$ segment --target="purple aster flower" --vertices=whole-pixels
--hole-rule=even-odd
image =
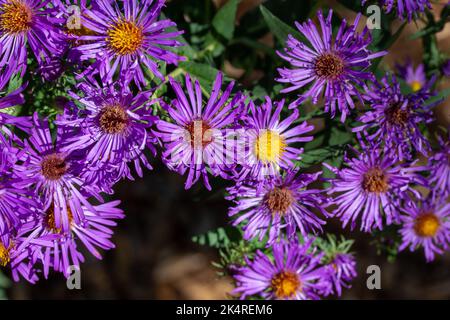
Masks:
[[[155,154],[154,138],[149,134],[148,130],[157,118],[152,115],[151,105],[156,101],[151,100],[152,91],[145,91],[134,95],[126,84],[122,82],[117,82],[109,84],[103,84],[93,81],[82,83],[78,86],[80,90],[80,95],[72,92],[68,94],[81,105],[81,109],[72,104],[65,104],[66,110],[65,114],[57,119],[56,124],[69,133],[65,140],[65,146],[61,149],[66,152],[74,152],[81,151],[85,153],[86,172],[83,173],[90,183],[101,183],[100,177],[110,177],[113,183],[124,177],[133,178],[127,163],[132,162],[137,173],[141,178],[143,174],[141,164],[150,169],[152,168],[145,154],[145,149]]]
[[[450,77],[450,59],[447,59],[443,64],[441,70],[442,68],[442,74],[447,77]]]
[[[400,86],[395,76],[390,77],[387,75],[378,83],[374,83],[364,97],[367,102],[371,105],[372,109],[361,115],[358,120],[364,124],[353,129],[354,133],[363,131],[367,140],[371,142],[376,142],[383,141],[384,145],[384,150],[392,157],[399,160],[411,160],[413,157],[413,152],[416,151],[426,155],[430,149],[430,144],[421,131],[420,125],[433,121],[433,114],[431,109],[436,104],[425,105],[425,101],[429,96],[426,92],[426,87],[424,87],[422,92],[406,96],[401,93]]]
[[[43,204],[43,212],[53,208],[56,226],[64,230],[68,230],[70,226],[70,220],[73,219],[76,223],[80,223],[84,217],[83,205],[89,209],[95,211],[92,205],[88,202],[87,198],[91,195],[101,199],[97,191],[95,186],[89,185],[80,177],[80,173],[84,168],[77,156],[61,150],[63,143],[60,130],[57,134],[56,139],[54,142],[47,121],[39,119],[36,112],[33,117],[33,127],[29,138],[24,143],[23,165],[19,167],[20,171],[17,174],[21,180],[20,185],[35,190],[36,196]],[[68,207],[72,216],[70,219]]]
[[[342,288],[351,288],[350,282],[357,276],[356,267],[356,263],[355,259],[353,255],[348,253],[337,253],[329,263],[324,267],[328,270],[330,278],[330,282],[332,283],[332,292],[336,293],[340,297],[342,293]]]
[[[327,280],[327,272],[320,264],[320,256],[315,256],[308,252],[311,242],[311,240],[302,246],[295,241],[291,242],[282,241],[273,245],[273,261],[265,254],[258,250],[255,256],[252,260],[246,258],[246,265],[237,269],[237,273],[234,277],[236,281],[236,288],[232,293],[240,294],[240,298],[244,299],[249,296],[258,295],[265,299],[296,300],[319,299],[322,294],[329,291],[330,284]]]
[[[425,184],[425,181],[415,172],[424,168],[414,167],[414,163],[409,167],[405,164],[398,164],[390,157],[381,153],[379,149],[373,147],[365,149],[360,153],[354,150],[357,156],[351,159],[345,155],[344,159],[346,168],[337,169],[325,163],[323,164],[338,176],[330,180],[331,186],[327,193],[335,195],[332,203],[337,207],[333,211],[335,216],[340,217],[344,227],[350,222],[352,230],[356,225],[356,220],[361,219],[361,231],[371,232],[375,227],[381,230],[384,224],[388,225],[398,221],[399,211],[403,200],[410,201],[412,196],[420,198],[420,193],[411,187],[411,183]]]
[[[183,59],[166,48],[175,47],[183,45],[178,41],[174,39],[183,33],[179,31],[166,31],[177,24],[167,19],[157,21],[166,0],[124,0],[122,8],[110,0],[98,0],[92,3],[92,9],[85,9],[81,22],[84,27],[94,32],[94,35],[84,35],[78,38],[85,43],[77,47],[81,60],[96,59],[96,63],[91,69],[99,69],[101,77],[109,81],[116,71],[124,72],[132,69],[134,81],[139,85],[146,85],[144,70],[148,70],[154,75],[163,80],[163,76],[159,69],[159,62],[174,64]]]
[[[427,78],[426,77],[424,64],[419,64],[416,69],[411,61],[410,61],[403,65],[396,65],[396,68],[400,77],[405,80],[405,81],[410,87],[413,92],[417,92],[426,86],[427,82]]]
[[[403,250],[409,247],[411,251],[415,251],[419,246],[424,248],[426,260],[430,261],[434,260],[435,254],[441,254],[450,247],[450,204],[445,197],[438,198],[434,197],[429,198],[418,205],[405,206],[404,213],[401,217],[402,226],[400,230],[402,237],[402,243],[398,250]]]
[[[63,21],[56,18],[56,7],[48,0],[0,0],[0,69],[4,68],[16,70],[22,69],[22,76],[25,71],[27,63],[27,44],[29,45],[36,58],[40,65],[46,64],[50,57],[61,54],[63,50],[63,44],[64,38],[57,26]]]
[[[424,12],[426,8],[431,8],[430,0],[379,0],[380,5],[385,9],[386,13],[390,13],[394,10],[396,10],[398,18],[403,19],[407,17],[408,21],[412,20],[413,16],[415,18],[419,15],[417,14]],[[362,4],[366,4],[367,0],[362,0]]]
[[[319,217],[318,212],[327,218],[328,214],[323,207],[325,200],[319,189],[306,189],[308,185],[317,180],[321,172],[313,174],[297,174],[299,170],[291,170],[284,175],[260,185],[249,182],[242,184],[238,183],[235,187],[229,188],[230,198],[237,204],[229,210],[229,216],[234,218],[234,225],[245,224],[243,228],[245,240],[257,237],[261,242],[268,233],[268,244],[272,243],[281,236],[281,231],[286,228],[288,239],[293,239],[298,229],[305,238],[310,233],[322,232],[322,226],[326,222]]]
[[[344,122],[351,109],[355,107],[352,97],[356,96],[361,100],[358,87],[364,87],[364,80],[373,80],[374,76],[366,70],[370,65],[370,60],[383,56],[388,52],[371,53],[368,49],[371,39],[369,31],[366,27],[361,34],[355,32],[361,16],[357,16],[353,25],[349,27],[343,19],[334,41],[332,33],[332,9],[325,20],[322,13],[318,11],[318,17],[321,28],[321,33],[311,20],[303,24],[296,23],[297,28],[308,40],[309,44],[303,43],[289,34],[284,53],[278,52],[278,54],[292,65],[293,69],[283,68],[279,69],[280,77],[277,81],[292,85],[281,92],[289,92],[308,87],[306,92],[299,94],[299,98],[290,105],[295,107],[309,97],[316,105],[323,93],[325,100],[325,111],[330,112],[333,118],[336,113],[336,106],[341,112],[341,121]]]
[[[33,199],[30,191],[25,189],[16,187],[15,182],[18,178],[15,173],[17,169],[17,152],[6,139],[3,135],[0,134],[0,235],[11,232],[20,226],[21,220],[29,217],[32,213],[30,208],[35,208],[38,206],[34,199]]]
[[[243,153],[242,167],[239,174],[241,179],[246,178],[261,181],[273,178],[280,175],[280,169],[288,170],[294,167],[295,161],[300,159],[300,155],[303,151],[303,148],[298,148],[295,144],[299,142],[306,142],[314,140],[312,136],[301,136],[311,131],[315,128],[305,121],[297,125],[293,125],[299,117],[299,113],[296,109],[285,119],[281,121],[280,116],[284,106],[284,100],[277,102],[273,102],[267,96],[265,102],[259,107],[254,105],[253,100],[249,104],[250,113],[241,119],[245,130],[244,134],[240,137],[241,143],[239,153]]]
[[[438,193],[442,193],[445,197],[446,196],[450,195],[450,142],[450,137],[445,141],[439,138],[439,142],[441,149],[430,157],[429,160],[428,166],[430,173],[429,178],[429,183],[433,186],[433,190]]]
[[[80,242],[96,259],[102,259],[101,255],[98,249],[109,250],[116,246],[110,241],[113,234],[111,228],[117,225],[116,220],[124,218],[123,211],[117,207],[121,201],[112,201],[97,206],[93,206],[94,211],[85,206],[81,206],[85,217],[77,224],[73,219],[74,215],[69,207],[67,209],[69,220],[69,229],[64,231],[56,225],[55,217],[55,212],[51,206],[38,220],[32,232],[42,238],[52,238],[51,246],[42,246],[39,258],[43,266],[44,276],[47,278],[50,268],[58,272],[62,272],[66,277],[70,275],[70,266],[80,267],[80,263],[84,262],[84,257],[79,247]]]
[[[223,75],[218,73],[212,89],[211,96],[204,107],[202,97],[202,91],[198,80],[193,84],[189,75],[186,75],[186,82],[187,96],[183,90],[180,84],[170,77],[170,83],[177,96],[167,108],[171,123],[160,119],[156,124],[158,132],[154,132],[162,142],[164,151],[162,155],[165,162],[170,169],[182,174],[189,173],[184,187],[188,189],[202,177],[206,188],[211,189],[208,179],[208,171],[215,176],[228,177],[228,172],[235,159],[234,153],[235,147],[234,138],[236,134],[234,130],[228,130],[230,126],[234,125],[243,103],[244,98],[239,91],[232,99],[230,96],[235,82],[231,82],[222,94],[221,90]]]

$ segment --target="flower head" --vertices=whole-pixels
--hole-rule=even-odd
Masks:
[[[84,206],[91,210],[96,211],[87,199],[91,196],[100,197],[97,189],[94,185],[89,185],[81,178],[80,174],[84,168],[83,164],[77,156],[61,149],[64,144],[62,140],[62,133],[58,132],[55,142],[53,141],[47,121],[39,119],[36,112],[33,117],[33,127],[31,130],[30,136],[24,143],[24,148],[22,158],[22,165],[17,173],[20,179],[20,185],[35,191],[35,198],[42,202],[43,212],[53,208],[55,224],[57,227],[67,231],[70,227],[70,221],[73,219],[76,223],[80,223],[84,216]]]
[[[450,203],[447,202],[445,197],[437,198],[431,197],[417,205],[410,205],[405,207],[403,211],[404,213],[401,217],[402,226],[400,230],[402,237],[402,243],[399,248],[401,250],[408,248],[413,251],[419,247],[424,248],[426,260],[430,261],[434,260],[435,254],[441,254],[450,247]]]
[[[306,142],[314,140],[312,136],[302,136],[313,130],[314,127],[305,121],[299,125],[294,125],[299,116],[298,110],[294,110],[287,118],[281,120],[281,115],[284,105],[284,100],[277,102],[272,102],[270,98],[266,96],[266,100],[261,106],[257,106],[251,101],[249,105],[249,114],[243,117],[242,121],[245,132],[240,138],[241,141],[240,150],[243,154],[242,167],[239,173],[240,180],[246,178],[252,180],[261,181],[271,179],[280,175],[280,169],[288,170],[294,167],[295,161],[300,159],[300,155],[303,151],[303,148],[298,148],[295,144],[301,142]]]
[[[214,83],[208,102],[204,105],[201,88],[198,80],[193,84],[189,75],[186,75],[186,84],[187,96],[178,81],[170,79],[171,86],[175,92],[176,97],[167,108],[171,122],[160,120],[156,122],[157,130],[156,134],[163,144],[163,159],[169,168],[183,174],[188,170],[188,176],[184,187],[188,189],[202,177],[207,189],[211,188],[208,181],[207,174],[209,170],[214,176],[220,175],[224,177],[228,176],[227,172],[234,160],[235,143],[234,142],[235,132],[227,129],[235,124],[243,102],[243,97],[241,93],[237,93],[232,99],[230,96],[235,82],[230,83],[225,91],[221,93],[222,80],[223,76],[219,73]]]
[[[5,92],[7,84],[11,76],[12,69],[9,69],[9,71],[4,73],[0,73],[0,127],[6,124],[10,125],[14,125],[18,127],[23,129],[28,127],[31,125],[28,117],[18,117],[14,115],[17,113],[15,106],[22,105],[25,101],[22,92],[25,87],[26,86],[22,86],[15,90],[9,93]]]
[[[356,225],[356,220],[361,219],[361,231],[369,232],[376,228],[381,229],[385,226],[398,221],[399,210],[403,200],[410,200],[413,195],[420,198],[420,194],[410,185],[414,182],[425,183],[416,172],[421,167],[408,167],[404,164],[396,164],[395,160],[382,153],[379,149],[373,147],[364,150],[359,154],[355,149],[357,156],[351,159],[345,156],[345,167],[341,169],[334,168],[325,163],[323,164],[336,174],[336,178],[330,179],[331,185],[328,192],[335,195],[332,202],[336,207],[333,212],[343,223],[344,228],[350,222],[352,230]]]
[[[397,65],[396,67],[399,75],[410,87],[413,92],[417,92],[423,89],[427,85],[427,80],[425,72],[425,68],[423,64],[419,64],[416,69],[413,63],[410,61],[402,65]]]
[[[163,76],[160,70],[159,62],[174,64],[183,59],[166,48],[175,47],[183,45],[175,39],[183,32],[177,31],[167,31],[167,29],[177,25],[169,19],[158,20],[166,0],[123,0],[123,8],[108,0],[98,0],[92,3],[92,8],[83,10],[83,15],[81,23],[84,28],[91,30],[94,34],[82,35],[77,39],[82,42],[77,48],[81,60],[95,59],[96,63],[86,71],[91,72],[98,69],[102,78],[110,81],[117,70],[123,73],[131,70],[134,81],[139,85],[146,85],[145,71],[148,70],[162,80]]]
[[[318,212],[326,217],[327,213],[323,206],[326,200],[319,190],[307,189],[308,185],[316,180],[321,173],[311,174],[298,174],[297,170],[291,170],[284,175],[262,184],[248,183],[238,184],[228,190],[231,196],[228,198],[237,204],[230,209],[229,213],[234,219],[234,225],[244,224],[244,239],[258,238],[260,241],[268,234],[268,243],[272,243],[279,238],[283,229],[287,229],[288,239],[292,239],[298,230],[304,236],[322,231],[321,226],[326,223],[318,216]]]
[[[364,124],[352,130],[355,132],[359,132],[363,131],[366,138],[372,143],[382,141],[384,144],[384,150],[392,157],[399,160],[412,160],[414,152],[419,152],[426,155],[430,149],[429,143],[422,133],[420,126],[433,120],[433,116],[431,108],[435,105],[425,105],[425,100],[429,97],[424,87],[422,92],[405,96],[401,93],[400,86],[395,76],[390,77],[387,74],[380,82],[372,85],[364,98],[370,105],[372,109],[361,115],[358,120]]]
[[[348,284],[357,276],[356,267],[356,263],[355,259],[353,255],[349,253],[336,253],[333,258],[326,266],[328,270],[330,278],[330,282],[332,283],[332,290],[340,297],[342,293],[342,288],[348,288],[352,285]]]
[[[330,284],[327,280],[327,271],[320,264],[320,257],[308,252],[311,242],[301,245],[295,241],[288,242],[284,241],[272,245],[274,261],[261,251],[257,251],[255,257],[251,260],[246,257],[246,265],[237,269],[237,273],[234,277],[236,281],[236,288],[232,293],[240,294],[240,298],[244,299],[249,296],[257,295],[265,299],[296,300],[319,299],[324,293],[329,291]]]
[[[322,12],[317,12],[322,32],[319,32],[311,20],[303,24],[296,23],[297,27],[310,44],[303,43],[289,34],[284,51],[277,54],[292,65],[292,69],[284,68],[279,69],[280,76],[277,81],[292,85],[281,92],[288,92],[295,91],[307,87],[307,91],[299,94],[299,98],[292,105],[296,106],[306,99],[311,98],[314,104],[318,104],[320,96],[324,95],[325,111],[330,112],[333,118],[336,113],[336,107],[341,111],[341,121],[344,122],[346,117],[354,107],[353,96],[360,98],[358,87],[364,86],[364,80],[371,80],[375,77],[365,70],[370,66],[370,60],[383,56],[386,52],[371,53],[368,49],[371,39],[369,32],[367,28],[360,34],[355,30],[362,15],[358,15],[353,25],[349,27],[344,19],[334,40],[332,33],[332,10],[324,19]]]
[[[50,58],[63,52],[64,48],[63,42],[64,38],[58,28],[58,24],[63,22],[56,18],[56,7],[52,5],[50,0],[0,0],[0,69],[4,68],[17,71],[22,68],[22,76],[26,69],[27,61],[27,46],[28,44],[40,65],[46,64]]]
[[[79,85],[80,95],[74,92],[70,93],[73,99],[82,105],[82,109],[78,108],[73,104],[66,104],[66,113],[57,119],[56,123],[67,132],[70,132],[64,140],[65,146],[61,149],[66,152],[81,152],[85,154],[86,169],[83,173],[88,181],[102,185],[106,188],[123,177],[133,178],[128,167],[128,163],[132,162],[139,176],[143,175],[141,164],[150,169],[152,168],[145,153],[147,149],[154,154],[154,139],[148,131],[156,119],[153,115],[151,107],[154,102],[151,98],[151,91],[139,92],[135,96],[124,82],[117,82],[109,84],[102,84],[87,81]],[[103,183],[101,177],[109,177],[107,184]]]

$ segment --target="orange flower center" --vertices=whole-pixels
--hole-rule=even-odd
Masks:
[[[364,190],[368,192],[377,193],[383,193],[387,191],[389,187],[387,175],[380,169],[378,168],[373,168],[366,172],[363,178],[363,182],[362,185]]]
[[[144,35],[142,29],[132,22],[128,21],[121,21],[117,23],[107,32],[108,36],[106,40],[111,48],[116,54],[121,55],[126,55],[136,53],[141,47],[143,43],[144,39]]]
[[[315,61],[315,71],[317,76],[322,78],[329,79],[335,79],[341,75],[344,71],[344,63],[342,59],[337,55],[333,53],[324,53],[318,57]]]
[[[123,133],[128,125],[129,117],[125,109],[120,105],[116,104],[114,105],[108,105],[103,108],[100,113],[99,120],[99,124],[101,129],[105,132],[109,134],[116,134]]]
[[[3,243],[1,241],[0,243],[0,266],[4,267],[10,262],[9,249],[5,247]]]
[[[33,13],[31,8],[25,3],[19,0],[12,0],[0,6],[0,30],[10,34],[16,34],[28,31],[30,29],[33,18]]]
[[[267,193],[265,197],[265,201],[268,207],[274,216],[277,213],[284,215],[291,206],[294,201],[294,198],[292,194],[292,191],[286,188],[280,188],[276,187],[268,193]]]
[[[284,271],[277,274],[272,278],[271,283],[271,287],[276,297],[280,299],[284,299],[292,297],[295,293],[301,290],[301,283],[297,274],[292,272]]]
[[[431,237],[435,236],[440,226],[440,222],[438,218],[435,214],[431,213],[423,213],[417,217],[414,226],[414,230],[416,234],[422,237]]]
[[[68,170],[68,166],[64,158],[59,154],[55,153],[44,157],[41,163],[41,172],[44,177],[49,180],[55,181],[60,179]]]

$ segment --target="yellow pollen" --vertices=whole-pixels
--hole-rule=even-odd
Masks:
[[[0,6],[0,30],[10,34],[16,34],[28,31],[30,29],[30,25],[33,19],[33,13],[30,7],[26,5],[26,4],[19,0],[12,0]]]
[[[143,44],[144,36],[142,29],[132,22],[126,21],[121,21],[116,24],[107,32],[108,36],[106,40],[111,48],[116,54],[121,55],[126,55],[135,53]]]
[[[418,236],[425,237],[431,237],[435,236],[440,226],[440,222],[438,218],[432,213],[423,213],[417,217],[414,226],[414,230]]]
[[[301,283],[297,274],[292,272],[284,271],[277,274],[272,278],[271,283],[271,287],[275,295],[279,299],[285,299],[290,298],[297,292],[301,290]]]
[[[255,151],[257,159],[265,163],[277,163],[282,156],[285,151],[286,145],[284,138],[277,133],[269,130],[265,130],[264,132],[260,134],[255,143]]]
[[[4,246],[2,242],[0,242],[0,266],[5,267],[10,261],[9,250]]]
[[[54,205],[52,202],[52,204],[45,214],[44,222],[47,229],[49,231],[53,233],[57,234],[61,233],[62,229],[57,227],[56,225],[55,218]],[[73,214],[70,208],[71,207],[67,207],[67,213],[68,217],[69,225],[71,225],[73,221]]]
[[[420,82],[416,80],[415,80],[410,83],[410,85],[411,89],[415,92],[419,91],[422,87],[422,86],[421,82]]]

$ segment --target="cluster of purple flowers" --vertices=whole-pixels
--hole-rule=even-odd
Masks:
[[[255,295],[279,299],[314,299],[340,293],[356,275],[354,257],[345,250],[337,250],[327,257],[314,244],[314,238],[322,233],[327,218],[338,217],[346,225],[368,231],[394,223],[402,225],[403,248],[424,246],[428,261],[447,248],[450,240],[449,211],[444,199],[449,193],[449,146],[443,142],[442,149],[431,157],[428,166],[416,166],[418,154],[428,155],[433,149],[420,128],[432,120],[431,105],[426,104],[433,82],[427,82],[422,69],[401,71],[413,92],[405,96],[395,77],[386,76],[379,83],[369,69],[372,60],[387,53],[369,51],[371,40],[369,30],[357,31],[360,14],[351,26],[344,21],[333,37],[331,10],[325,19],[321,11],[317,16],[321,31],[310,21],[296,26],[309,43],[288,36],[285,49],[278,54],[292,66],[280,69],[278,82],[290,84],[283,92],[299,92],[286,115],[285,100],[273,101],[268,97],[259,105],[240,92],[235,93],[234,81],[223,88],[224,77],[219,72],[209,93],[187,73],[183,82],[163,76],[162,65],[175,64],[184,59],[169,48],[181,46],[174,22],[159,17],[165,0],[125,0],[120,5],[111,0],[80,1],[78,28],[69,28],[72,1],[26,0],[0,0],[0,266],[10,266],[15,279],[22,277],[32,282],[54,270],[68,276],[69,266],[78,266],[84,259],[79,247],[81,243],[94,257],[101,258],[98,249],[112,249],[112,227],[124,216],[116,201],[105,202],[105,194],[113,194],[113,185],[123,178],[134,180],[134,170],[141,178],[144,168],[151,169],[149,157],[161,150],[161,160],[172,170],[186,176],[185,188],[190,188],[200,180],[207,189],[211,189],[210,176],[231,180],[227,199],[233,202],[229,212],[233,224],[243,229],[245,240],[265,241],[273,259],[261,251],[236,268],[237,293],[242,298]],[[353,130],[358,133],[360,146],[345,157],[344,169],[326,165],[335,175],[326,191],[318,189],[321,172],[304,173],[296,166],[303,152],[302,143],[311,141],[314,127],[306,121],[300,121],[297,107],[309,98],[316,104],[323,98],[325,109],[333,117],[339,109],[343,123],[361,103],[370,109],[357,118],[362,124]],[[65,73],[63,60],[76,66],[78,83],[52,125],[36,113],[29,117],[16,117],[8,110],[24,103],[23,87],[9,93],[2,91],[13,76],[27,72],[28,48],[34,53],[41,76],[46,80]],[[169,84],[174,94],[173,100],[154,98],[154,90],[146,90],[153,76]],[[409,2],[396,1],[400,15],[423,9],[409,6]],[[431,188],[433,192],[426,201],[414,187],[416,183]],[[419,173],[433,172],[428,180]]]

